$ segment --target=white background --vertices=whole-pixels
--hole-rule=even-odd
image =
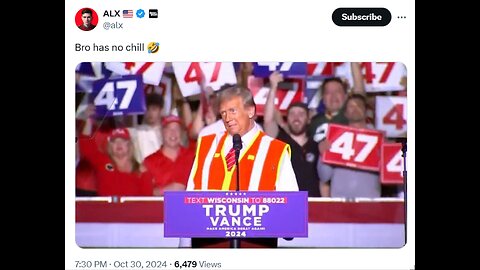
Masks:
[[[414,0],[375,1],[265,0],[192,0],[162,1],[156,0],[128,1],[103,0],[99,1],[66,1],[65,18],[66,42],[65,84],[66,94],[65,111],[66,115],[65,146],[66,152],[65,263],[66,269],[75,269],[75,260],[105,260],[112,261],[149,260],[203,260],[222,263],[222,269],[413,269],[415,264],[415,131],[414,127],[415,103]],[[83,61],[249,61],[383,61],[402,62],[407,66],[408,82],[408,145],[407,166],[408,172],[407,243],[403,248],[381,249],[251,249],[230,250],[206,249],[80,249],[75,242],[75,177],[74,173],[75,159],[74,143],[75,129],[74,70],[77,64]],[[338,27],[331,21],[331,14],[337,7],[384,7],[390,10],[393,19],[387,27]],[[75,43],[86,45],[126,45],[139,42],[146,43],[151,41],[160,42],[160,51],[154,55],[143,52],[75,52]],[[85,7],[93,8],[99,14],[99,23],[94,30],[87,32],[79,30],[75,24],[75,15],[78,10]],[[130,19],[101,17],[105,9],[134,9],[134,18]],[[104,30],[101,25],[106,21],[123,23],[124,30]],[[159,19],[148,19],[149,8],[159,9]],[[140,7],[147,13],[144,19],[136,19],[135,12]],[[407,16],[399,20],[397,16]]]

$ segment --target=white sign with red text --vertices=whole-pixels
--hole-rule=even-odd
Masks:
[[[236,84],[237,80],[233,64],[229,62],[178,62],[172,64],[177,81],[183,96],[185,97],[200,94],[202,78],[205,78],[205,87],[209,86],[216,91],[223,85],[227,83]]]
[[[284,89],[279,87],[277,90],[276,97],[274,102],[275,106],[281,113],[285,115],[288,108],[290,104],[297,102],[302,102],[304,93],[304,83],[302,79],[294,78],[289,78],[284,81],[292,83],[292,89]],[[264,109],[270,88],[265,86],[263,78],[258,78],[253,76],[249,76],[247,84],[253,95],[256,106],[256,115],[264,115]]]
[[[365,88],[367,92],[399,91],[405,90],[406,80],[406,69],[404,64],[399,62],[364,62],[360,64],[365,83]]]
[[[347,62],[308,62],[307,65],[307,76],[321,76],[328,77],[339,76],[344,75],[345,71],[344,70],[346,69],[350,69],[350,64]]]
[[[366,92],[401,91],[405,90],[407,75],[407,70],[404,64],[399,62],[364,62],[360,63]],[[346,63],[335,68],[335,76],[348,79],[349,87],[353,87],[353,77],[351,67],[351,63]]]
[[[330,148],[323,154],[322,159],[324,163],[345,166],[363,170],[379,171],[380,152],[380,148],[383,141],[383,133],[377,130],[353,128],[348,126],[333,124],[329,124],[328,126],[326,138],[330,143]]]
[[[375,121],[375,127],[380,130],[385,131],[387,137],[406,137],[407,129],[407,97],[378,96],[376,98]]]
[[[361,62],[361,71],[364,78],[365,90],[369,92],[400,91],[405,90],[407,74],[405,64],[398,62]],[[353,87],[353,77],[351,69],[351,62],[309,62],[307,65],[307,75],[310,76],[339,77],[347,80],[349,84],[349,88]]]
[[[402,154],[402,143],[386,143],[382,144],[381,151],[381,166],[380,175],[382,184],[403,184],[404,160]]]
[[[165,62],[109,62],[105,63],[105,67],[110,70],[117,74],[122,75],[142,75],[144,84],[159,85],[162,77],[165,66]]]

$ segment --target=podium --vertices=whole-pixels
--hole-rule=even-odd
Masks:
[[[289,192],[243,192],[221,191],[194,192],[173,191],[164,193],[164,237],[171,237],[192,238],[192,248],[228,248],[237,245],[232,245],[232,241],[240,242],[240,248],[276,248],[278,244],[278,238],[308,237],[308,195],[307,191]]]

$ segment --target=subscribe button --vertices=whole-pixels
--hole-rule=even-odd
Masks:
[[[388,9],[384,8],[337,8],[332,15],[332,19],[335,24],[339,26],[384,26],[388,25],[391,20],[391,14]]]

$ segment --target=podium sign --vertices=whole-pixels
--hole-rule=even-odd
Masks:
[[[232,238],[283,237],[308,237],[308,195],[306,191],[292,192],[228,192],[224,191],[194,192],[165,192],[164,199],[164,237],[191,237]]]

